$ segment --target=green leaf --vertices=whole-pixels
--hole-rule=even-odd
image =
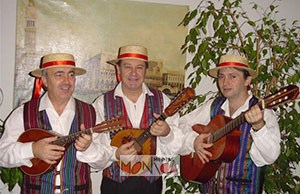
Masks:
[[[227,15],[226,17],[225,15],[222,19],[223,22],[225,26],[229,26],[229,23]]]
[[[208,46],[208,44],[209,44],[207,40],[206,39],[204,40],[203,41],[200,45],[198,50],[198,54],[202,55],[206,50]]]
[[[23,179],[23,175],[21,171],[17,168],[1,168],[0,171],[0,176],[3,183],[8,184],[8,190],[11,192],[17,183],[20,187],[22,185]]]
[[[216,30],[219,26],[219,19],[215,19],[213,22],[213,29]]]
[[[194,19],[198,12],[196,8],[195,10],[192,11],[189,18],[190,22],[193,18]]]
[[[190,45],[188,48],[189,53],[194,53],[196,50],[195,45]]]
[[[247,23],[251,26],[255,26],[257,24],[255,22],[251,21],[247,21]]]
[[[252,8],[256,10],[258,7],[257,3],[256,5],[255,3]]]
[[[274,5],[270,5],[270,9],[272,12],[275,8],[275,6]]]
[[[228,1],[230,0],[224,0],[223,4],[224,6],[225,7],[230,8],[231,6],[230,2]]]

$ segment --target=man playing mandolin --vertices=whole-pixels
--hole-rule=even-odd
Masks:
[[[75,66],[74,56],[67,53],[54,53],[43,56],[41,60],[41,67],[29,73],[36,78],[35,83],[35,88],[32,99],[14,110],[7,120],[5,126],[5,130],[0,141],[0,166],[9,168],[14,167],[20,167],[29,170],[24,175],[24,180],[21,189],[21,193],[39,193],[43,194],[56,193],[77,193],[86,194],[91,193],[91,187],[90,168],[88,164],[80,162],[76,159],[76,151],[84,151],[88,148],[92,141],[91,135],[83,134],[76,139],[75,144],[67,147],[53,143],[59,138],[55,135],[50,135],[52,131],[64,136],[77,132],[85,127],[89,128],[95,125],[96,116],[94,108],[90,105],[72,97],[75,86],[75,76],[85,74],[86,70]],[[50,166],[46,172],[36,174],[35,170],[46,165]],[[40,92],[43,84],[46,92],[40,97]],[[22,142],[17,141],[21,134],[25,136]],[[26,141],[26,137],[38,139],[36,141]],[[34,128],[36,133],[30,135],[25,133],[32,131]]]
[[[280,153],[280,133],[277,119],[273,111],[269,109],[262,110],[263,107],[257,106],[258,99],[253,96],[249,89],[252,79],[257,75],[255,71],[249,68],[248,62],[245,57],[238,55],[222,55],[218,66],[210,70],[209,75],[217,80],[218,87],[222,95],[214,99],[210,100],[192,112],[180,118],[180,126],[186,134],[185,148],[181,150],[184,156],[181,159],[181,173],[186,179],[204,183],[204,193],[260,193],[262,188],[264,172],[264,166],[274,163]],[[225,125],[224,118],[229,118],[235,121],[229,125]],[[237,123],[243,117],[245,120],[231,130],[232,124]],[[185,156],[193,151],[195,155]],[[202,168],[196,175],[197,169]],[[239,116],[244,113],[244,117]],[[216,139],[221,138],[217,141],[213,140]],[[194,163],[198,160],[198,164]]]
[[[78,154],[78,158],[82,161],[87,162],[93,167],[103,169],[103,177],[101,187],[101,193],[106,194],[122,194],[126,193],[135,194],[160,194],[162,190],[162,176],[131,176],[132,174],[122,174],[118,161],[123,160],[121,156],[127,156],[127,161],[131,161],[136,157],[132,157],[137,154],[148,155],[173,155],[177,154],[183,142],[182,138],[183,136],[181,132],[178,128],[178,123],[179,117],[178,113],[166,119],[156,119],[164,110],[169,105],[170,101],[167,96],[158,90],[147,87],[144,81],[147,69],[149,65],[147,50],[145,47],[136,45],[128,45],[120,48],[118,58],[107,62],[116,67],[119,84],[112,90],[97,98],[93,104],[96,110],[97,116],[97,122],[117,116],[124,116],[126,121],[126,129],[108,134],[99,134],[102,143],[106,143],[106,147],[95,147],[94,151],[89,154],[85,153]],[[107,154],[103,155],[99,154],[99,150],[107,149]]]

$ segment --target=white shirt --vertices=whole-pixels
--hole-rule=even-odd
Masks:
[[[280,153],[280,142],[281,140],[279,127],[275,113],[271,110],[267,109],[264,110],[264,119],[266,123],[265,126],[256,132],[252,128],[250,132],[253,140],[250,150],[250,156],[254,163],[258,166],[262,166],[274,163],[274,162],[278,157]],[[194,152],[194,141],[198,134],[199,133],[194,132],[191,127],[196,124],[201,124],[206,126],[211,121],[210,115],[211,109],[211,105],[214,99],[212,99],[205,103],[196,109],[192,113],[187,114],[180,118],[180,127],[183,131],[186,136],[184,146],[180,153],[184,155]],[[249,108],[248,104],[253,95],[249,93],[250,94],[248,98],[245,102],[231,117],[233,119],[240,115],[243,112],[247,111]],[[227,99],[223,104],[221,108],[225,111],[225,116],[230,117],[229,112],[229,103]]]
[[[117,161],[115,154],[117,148],[110,146],[111,142],[110,138],[109,133],[105,133],[97,134],[93,133],[93,142],[85,152],[77,152],[77,159],[80,161],[89,163],[93,168],[99,169],[103,169],[109,166],[113,161]],[[181,131],[178,127],[179,115],[177,112],[176,114],[172,116],[167,118],[166,121],[169,125],[171,129],[170,133],[166,137],[157,137],[157,155],[176,155],[179,151],[182,145],[183,141],[183,135]],[[146,94],[154,96],[153,94],[145,84],[143,84],[143,92],[135,103],[129,100],[123,93],[121,88],[122,82],[116,87],[114,97],[118,96],[123,98],[123,99],[128,116],[134,128],[139,128],[145,104]],[[104,119],[104,108],[103,95],[97,98],[93,104],[95,108],[97,116],[96,117],[96,123],[101,123]],[[170,100],[167,96],[163,94],[163,104],[164,110],[170,102]]]
[[[31,167],[32,165],[30,159],[34,158],[32,147],[33,142],[23,143],[17,142],[18,137],[25,131],[24,126],[24,122],[23,115],[24,105],[22,105],[14,110],[7,120],[5,124],[5,130],[2,137],[0,141],[0,150],[2,150],[0,153],[0,166],[10,168],[14,167],[27,166]],[[58,115],[48,97],[48,93],[45,93],[42,97],[40,101],[39,111],[46,110],[53,131],[62,135],[68,135],[75,113],[75,102],[74,98],[71,98],[65,108],[61,115]],[[60,185],[60,178],[58,175],[56,178],[56,185]],[[60,163],[57,167],[59,170]]]

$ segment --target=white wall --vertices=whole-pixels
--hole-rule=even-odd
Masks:
[[[15,61],[14,63],[15,53],[15,33],[16,27],[15,29],[16,13],[16,0],[1,0],[0,2],[1,14],[0,19],[1,23],[0,40],[1,45],[0,60],[0,87],[5,95],[3,103],[0,107],[0,118],[3,119],[7,116],[12,109],[13,101],[12,102],[13,96],[14,74],[14,69]]]
[[[0,87],[3,91],[4,95],[4,99],[3,103],[0,107],[0,119],[5,119],[13,108],[13,90],[14,76],[15,54],[15,37],[16,7],[16,0],[0,0],[0,41],[1,45],[0,56]],[[300,20],[300,11],[299,13],[300,1],[298,0],[285,0],[280,3],[279,16],[281,18],[286,18],[289,22],[296,19]],[[190,7],[195,7],[201,0],[134,0],[137,1],[172,4],[181,5],[190,5]],[[100,183],[99,174],[94,174],[91,176],[93,177],[95,192],[99,191],[99,187]],[[253,0],[261,5],[266,6],[274,0],[264,0],[266,1]],[[211,80],[205,80],[200,88],[206,88],[207,91],[210,87],[207,87],[207,85],[211,85]],[[0,193],[9,193],[5,187],[1,182],[0,185]],[[15,188],[12,193],[19,193],[19,188]],[[204,93],[205,91],[199,89],[196,93]],[[187,56],[187,61],[192,57]],[[249,0],[244,2],[250,2]]]

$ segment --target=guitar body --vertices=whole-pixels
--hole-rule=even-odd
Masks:
[[[25,166],[21,166],[20,169],[26,174],[30,176],[35,176],[40,175],[56,167],[56,165],[52,165],[45,162],[44,161],[37,158],[32,158],[31,161],[33,166],[31,167]],[[19,136],[18,141],[22,143],[33,142],[40,140],[44,138],[52,137],[57,136],[49,131],[37,128],[34,128],[27,130]],[[58,160],[56,164],[58,164],[60,160]]]
[[[196,153],[194,153],[180,157],[181,175],[185,180],[190,181],[205,183],[211,179],[215,174],[222,162],[228,163],[233,161],[236,157],[238,153],[239,149],[240,141],[240,136],[242,133],[239,129],[235,129],[225,136],[214,142],[213,146],[207,150],[212,153],[212,157],[209,158],[210,162],[203,164]],[[231,119],[222,115],[216,115],[210,122],[207,126],[202,125],[198,124],[192,127],[194,131],[200,134],[202,133],[215,132],[231,120]],[[207,140],[212,142],[210,139]]]
[[[145,130],[139,129],[125,129],[121,131],[120,131],[112,138],[111,143],[112,146],[119,147],[124,144],[129,142],[133,140],[135,141]],[[134,145],[137,150],[139,155],[154,155],[155,153],[155,148],[153,148],[151,147],[152,143],[152,139],[150,138],[149,137],[141,147],[136,141]]]

